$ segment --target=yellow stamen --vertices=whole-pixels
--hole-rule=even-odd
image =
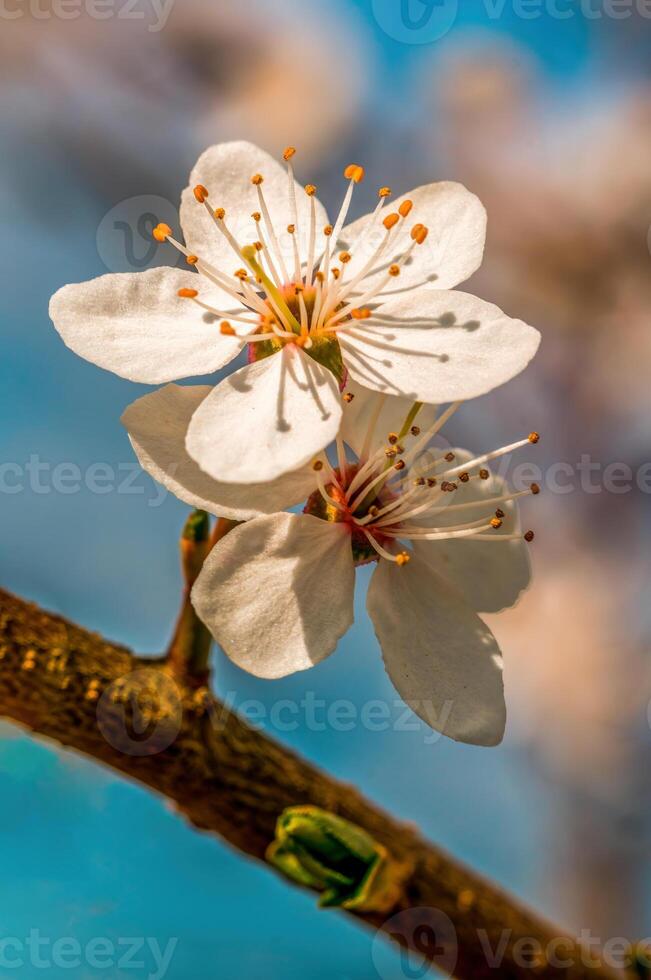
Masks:
[[[411,233],[411,237],[418,245],[423,244],[427,237],[428,233],[428,228],[422,224],[417,224],[412,228]]]
[[[154,239],[159,242],[165,242],[167,238],[172,234],[172,230],[169,225],[161,222],[153,229],[152,234]]]
[[[254,273],[259,282],[263,284],[267,293],[274,301],[276,305],[285,318],[289,328],[299,333],[301,329],[299,323],[292,313],[282,295],[275,284],[271,281],[258,262],[254,246],[245,246],[241,252],[242,256]]]
[[[409,562],[411,556],[406,552],[402,552],[396,556],[396,563],[400,568]]]
[[[365,173],[364,168],[355,164],[349,164],[344,171],[344,176],[358,184],[364,179]]]

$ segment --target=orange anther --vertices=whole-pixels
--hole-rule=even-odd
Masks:
[[[222,321],[220,324],[220,333],[224,335],[231,336],[236,336],[236,331],[228,321]]]
[[[323,232],[326,237],[328,237],[332,234],[333,230],[333,226],[328,224],[324,227]]]
[[[393,264],[389,267],[388,272],[390,276],[395,277],[399,276],[400,272],[400,268],[397,264]]]
[[[284,149],[283,155],[284,161],[288,161],[295,155],[296,151],[295,147],[289,146]]]
[[[153,229],[152,234],[155,240],[162,243],[166,241],[167,237],[172,234],[172,230],[169,225],[161,222]]]
[[[261,213],[256,211],[251,214],[251,216],[256,223],[261,221]]]
[[[408,216],[413,207],[413,203],[410,199],[405,199],[400,205],[398,209],[400,214],[403,218]]]
[[[530,443],[534,444],[538,443],[540,439],[540,435],[536,432],[533,432],[529,434],[528,439]]]
[[[251,177],[251,183],[257,186],[262,184],[264,179],[262,175],[260,174],[256,174]]]
[[[287,231],[290,235],[295,233],[295,225],[290,223],[287,227]]]
[[[313,196],[316,194],[316,190],[317,190],[316,186],[312,184],[309,184],[305,186],[305,191],[308,196]]]
[[[388,230],[392,229],[398,222],[400,217],[398,213],[392,212],[383,219],[384,227]]]
[[[351,312],[351,316],[353,319],[360,320],[370,318],[371,314],[370,309],[366,308],[361,308],[357,309],[353,309]]]
[[[344,176],[356,183],[360,183],[364,178],[365,172],[363,167],[355,164],[350,164],[344,171]]]
[[[411,237],[418,245],[423,244],[427,237],[428,233],[428,228],[422,224],[416,224],[411,231]]]
[[[218,219],[219,220],[223,220],[225,216],[225,209],[222,207],[220,207],[214,210],[214,217]]]
[[[406,552],[402,552],[396,556],[396,563],[400,568],[406,564],[410,561],[410,555]]]
[[[199,261],[198,256],[192,254],[187,256],[186,257],[186,263],[192,266],[196,265],[198,261]]]
[[[378,198],[385,198],[391,195],[392,192],[390,187],[386,186],[380,188],[378,192]]]
[[[347,264],[351,259],[351,254],[346,251],[342,251],[339,255],[339,259],[343,264]]]
[[[209,193],[206,187],[203,184],[199,184],[194,187],[193,192],[196,199],[198,203],[203,203],[209,197]]]
[[[196,289],[188,288],[182,288],[178,290],[177,295],[182,298],[194,298],[198,295],[198,291]]]

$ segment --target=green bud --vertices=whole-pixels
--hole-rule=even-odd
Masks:
[[[322,892],[318,904],[368,911],[390,911],[399,898],[407,868],[391,859],[386,849],[360,827],[334,814],[313,806],[298,806],[286,809],[277,820],[275,839],[267,850],[267,860],[295,882]]]
[[[182,539],[186,541],[202,542],[208,540],[210,529],[210,519],[206,511],[200,510],[196,510],[188,517],[182,533]]]

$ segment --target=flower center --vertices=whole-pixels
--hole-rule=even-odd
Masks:
[[[333,470],[333,480],[312,493],[306,503],[303,512],[331,523],[344,523],[351,532],[351,546],[355,565],[359,566],[377,560],[379,555],[358,522],[369,517],[369,512],[387,504],[394,495],[387,491],[374,494],[369,501],[365,501],[351,512],[348,489],[359,471],[359,465],[349,463],[345,469],[345,479],[338,468]],[[390,544],[389,538],[377,530],[376,537],[380,543]]]
[[[249,342],[248,347],[249,362],[259,361],[278,352],[287,344],[296,344],[304,349],[306,353],[333,373],[342,387],[347,377],[339,344],[334,333],[324,333],[313,334],[309,332],[317,300],[317,289],[312,286],[305,287],[293,284],[285,284],[279,292],[289,311],[301,326],[300,330],[288,331],[270,302],[266,302],[266,313],[260,314],[258,335],[267,336],[271,333],[276,334],[267,340]]]
[[[338,465],[334,468],[324,453],[312,463],[318,489],[308,498],[304,512],[329,522],[345,524],[350,531],[355,564],[363,564],[381,557],[403,566],[410,560],[411,552],[400,550],[401,542],[431,542],[452,539],[503,542],[524,538],[529,543],[534,537],[532,530],[522,534],[502,527],[506,513],[498,505],[512,502],[523,495],[540,493],[539,485],[533,483],[528,490],[512,491],[500,480],[493,481],[485,463],[540,440],[536,431],[516,442],[460,463],[454,452],[426,448],[461,404],[457,401],[445,409],[425,431],[413,423],[421,407],[417,402],[408,410],[399,431],[389,433],[374,452],[370,448],[375,440],[374,433],[384,402],[381,396],[371,417],[358,461],[349,462],[341,435],[336,438]],[[472,492],[469,497],[458,502],[452,496],[459,487],[492,480],[484,492]],[[345,393],[343,402],[350,404],[354,395]]]

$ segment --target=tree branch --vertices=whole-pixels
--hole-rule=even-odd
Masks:
[[[364,799],[354,787],[338,782],[242,721],[203,687],[184,683],[165,661],[138,658],[123,648],[0,590],[0,714],[126,774],[169,798],[197,828],[215,832],[246,855],[264,861],[279,815],[288,807],[306,803],[322,808],[361,826],[397,859],[412,868],[400,901],[390,914],[349,912],[362,924],[391,933],[393,938],[463,979],[536,977],[611,979],[625,975],[607,968],[593,951],[582,950],[571,939],[559,947],[563,933],[553,929],[498,889],[423,839],[411,825],[400,823]],[[556,940],[555,963],[535,954],[527,964],[527,938],[546,952]],[[491,951],[502,956],[499,966],[491,963]],[[447,915],[454,928],[441,927]]]

